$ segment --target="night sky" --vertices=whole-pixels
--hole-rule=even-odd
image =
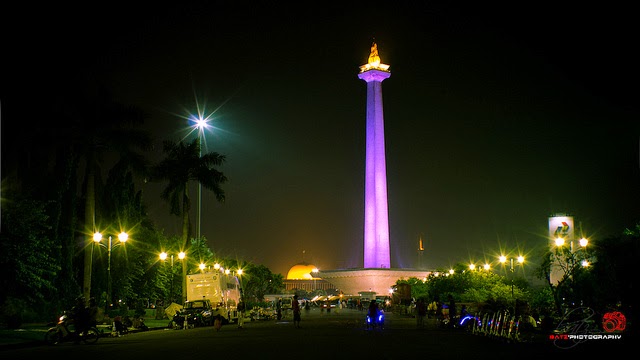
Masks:
[[[200,110],[213,118],[204,149],[226,155],[226,203],[217,203],[213,194],[203,190],[202,231],[215,253],[264,265],[283,276],[293,264],[305,261],[324,269],[362,267],[366,83],[356,77],[375,38],[382,62],[390,65],[391,77],[382,83],[384,106],[392,267],[435,269],[463,261],[494,260],[499,249],[531,251],[546,244],[548,216],[557,212],[570,213],[592,241],[617,235],[640,220],[638,88],[637,21],[630,9],[614,5],[559,5],[553,2],[531,2],[527,5],[440,5],[425,1],[365,2],[358,6],[314,3],[285,6],[275,2],[231,2],[239,5],[200,1],[144,8],[125,3],[106,2],[90,8],[62,8],[57,4],[2,11],[2,145],[46,120],[49,95],[82,90],[80,75],[98,78],[108,84],[115,100],[139,107],[149,114],[145,127],[153,133],[156,151],[147,155],[155,162],[162,157],[162,140],[179,140],[188,133],[187,116]],[[168,206],[158,196],[165,184],[140,184],[151,217],[168,236],[180,234],[180,218],[169,216]],[[426,248],[422,256],[418,255],[418,241],[422,237]]]

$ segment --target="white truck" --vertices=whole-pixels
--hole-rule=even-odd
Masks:
[[[237,305],[241,296],[240,284],[237,276],[230,275],[219,272],[203,272],[203,273],[187,275],[186,282],[186,300],[184,308],[189,308],[191,303],[204,304],[206,307],[211,306],[211,312],[213,319],[219,314],[223,319],[223,323],[229,323],[236,322],[238,317]]]

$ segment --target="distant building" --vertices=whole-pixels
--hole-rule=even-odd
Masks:
[[[285,289],[287,291],[297,290],[298,289],[310,292],[317,290],[325,290],[335,289],[334,285],[318,277],[313,275],[317,273],[317,267],[311,264],[304,262],[302,262],[291,267],[284,281]]]

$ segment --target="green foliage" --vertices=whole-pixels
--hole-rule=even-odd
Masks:
[[[428,299],[428,291],[427,293],[428,288],[424,284],[423,280],[413,277],[406,280],[398,280],[396,284],[397,285],[403,284],[407,284],[411,286],[411,297],[415,299],[419,299],[420,298],[424,299]]]
[[[284,277],[280,274],[273,274],[268,268],[263,265],[257,265],[249,264],[243,276],[243,288],[244,296],[250,301],[255,301],[259,302],[264,300],[264,295],[281,293],[284,289]]]
[[[3,291],[0,300],[4,316],[9,316],[16,321],[24,316],[24,311],[50,298],[50,294],[55,294],[54,280],[60,268],[57,260],[54,256],[58,251],[57,246],[49,237],[50,223],[45,211],[45,203],[27,198],[20,198],[11,194],[4,194],[9,196],[10,201],[5,202],[2,213],[2,231],[0,235],[0,250],[3,255],[0,259],[0,265],[4,273],[0,280],[0,285]]]
[[[227,259],[223,261],[217,260],[214,253],[208,245],[207,240],[204,236],[200,238],[191,238],[189,246],[186,250],[187,253],[188,273],[194,273],[199,271],[199,265],[202,264],[214,264],[217,262],[221,262],[225,264],[225,268],[232,269],[237,269],[239,268],[235,262]]]
[[[530,301],[530,305],[533,310],[534,308],[534,313],[537,313],[539,315],[548,315],[554,313],[555,309],[553,294],[550,288],[546,286],[543,286],[531,292]]]
[[[635,262],[640,252],[640,223],[634,228],[625,230],[621,236],[602,239],[590,243],[586,249],[571,250],[567,248],[555,248],[546,253],[543,263],[538,271],[538,275],[547,280],[549,291],[553,296],[555,308],[553,313],[555,317],[563,315],[569,308],[580,306],[587,306],[601,312],[614,308],[630,311],[633,300],[632,286],[635,274]],[[552,269],[560,270],[561,278],[557,283],[551,284],[548,277]],[[590,264],[586,267],[582,266],[583,259],[588,260]]]
[[[525,289],[527,285],[525,279],[514,279],[512,296],[512,281],[503,276],[487,271],[469,271],[461,267],[452,274],[437,272],[430,273],[425,282],[414,277],[407,280],[400,280],[395,284],[411,284],[411,296],[416,299],[422,298],[429,302],[436,301],[446,302],[450,294],[456,302],[475,303],[477,308],[485,307],[499,309],[513,307],[516,299],[527,301],[530,295]]]

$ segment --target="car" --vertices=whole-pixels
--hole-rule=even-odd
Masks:
[[[214,310],[209,300],[196,300],[194,301],[186,301],[182,309],[176,313],[173,320],[177,327],[180,328],[184,327],[184,320],[187,319],[187,325],[191,327],[206,326],[213,325],[214,315]]]

